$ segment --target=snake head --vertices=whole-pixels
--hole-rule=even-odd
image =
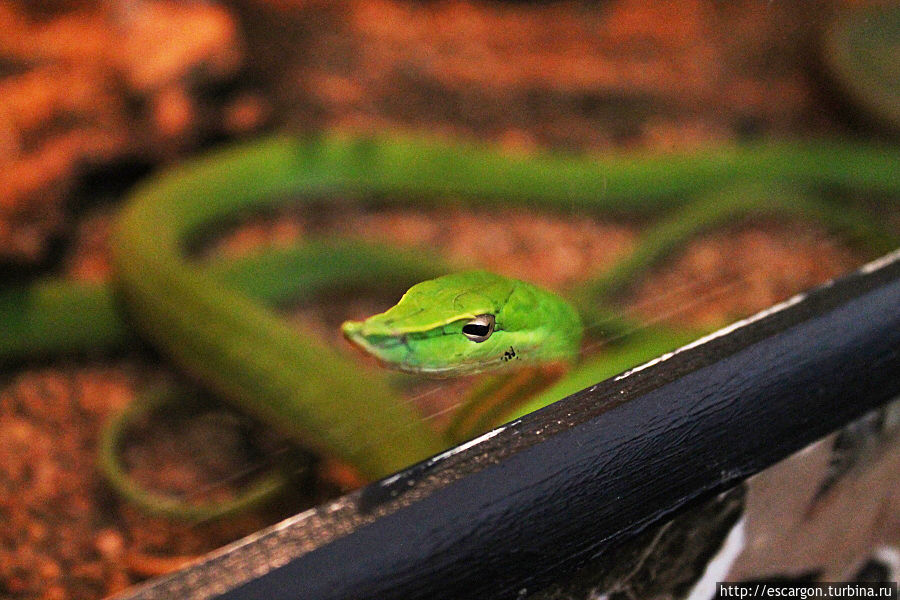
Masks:
[[[571,361],[578,355],[582,326],[576,310],[555,294],[528,283],[483,271],[465,271],[422,282],[410,288],[393,308],[362,321],[347,321],[342,326],[343,334],[350,342],[388,367],[407,372],[439,376],[455,376],[541,363]]]

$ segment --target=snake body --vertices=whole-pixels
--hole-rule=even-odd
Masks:
[[[443,449],[445,443],[417,419],[384,383],[360,372],[322,341],[295,331],[276,315],[185,261],[183,249],[193,234],[211,223],[271,207],[286,197],[320,198],[332,194],[418,199],[467,198],[474,204],[510,203],[512,197],[523,205],[574,204],[597,211],[648,209],[648,198],[654,197],[656,209],[683,203],[684,186],[698,182],[722,184],[741,179],[789,180],[859,189],[899,192],[885,188],[900,172],[898,155],[879,146],[822,143],[760,146],[704,155],[627,161],[544,157],[513,159],[490,149],[393,138],[354,140],[334,137],[307,141],[277,138],[223,152],[146,182],[133,194],[119,220],[112,246],[118,285],[138,327],[158,346],[166,349],[181,366],[233,402],[292,436],[354,464],[370,477],[382,476]]]
[[[820,198],[860,190],[895,201],[900,195],[900,151],[890,144],[828,140],[771,142],[732,146],[684,154],[612,157],[547,154],[513,157],[486,146],[409,137],[324,135],[305,138],[278,136],[220,151],[146,180],[128,197],[112,236],[115,286],[73,286],[56,282],[0,294],[0,358],[122,344],[132,325],[183,368],[230,402],[300,442],[352,464],[367,477],[377,478],[443,450],[450,442],[421,421],[382,378],[365,371],[324,341],[287,324],[265,305],[299,293],[309,294],[341,280],[377,281],[391,275],[409,283],[444,272],[442,268],[409,255],[356,244],[316,244],[303,249],[256,255],[236,262],[194,265],[184,250],[213,224],[272,209],[287,200],[316,200],[335,195],[394,202],[438,205],[447,197],[470,206],[510,206],[609,214],[666,214],[629,258],[573,295],[585,319],[597,320],[606,299],[696,231],[748,214],[787,214],[816,219],[861,239],[874,254],[896,246],[897,237],[848,204]],[[399,359],[382,351],[381,360],[420,371],[476,371],[468,353],[481,353],[499,365],[508,347],[529,361],[572,359],[581,334],[576,311],[541,290],[494,275],[469,273],[417,287],[392,313],[344,328],[347,336],[372,351],[416,345]],[[528,411],[688,340],[688,335],[649,329],[613,361],[588,361],[523,409]],[[494,318],[492,339],[475,342],[460,335],[468,322],[484,315]],[[119,480],[117,487],[139,501],[143,495]],[[423,302],[438,295],[447,302],[428,307]],[[118,310],[120,300],[127,308],[127,319]]]

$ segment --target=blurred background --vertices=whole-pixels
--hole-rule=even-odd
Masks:
[[[685,151],[752,140],[833,136],[890,139],[890,130],[854,107],[821,60],[820,34],[831,13],[859,2],[679,1],[613,0],[594,2],[232,0],[227,2],[0,0],[0,283],[24,283],[49,274],[95,283],[111,278],[106,244],[111,220],[123,195],[140,178],[211,147],[272,131],[415,132],[489,142],[517,155],[548,149],[605,153]],[[256,512],[216,523],[185,525],[146,516],[115,496],[95,468],[100,425],[148,381],[175,371],[150,349],[140,347],[124,354],[19,362],[0,371],[0,598],[93,599],[112,593],[333,496],[354,484],[335,467],[291,497]],[[548,216],[521,210],[393,209],[375,211],[342,204],[340,208],[254,219],[217,237],[202,252],[229,256],[263,245],[285,245],[312,235],[347,235],[436,250],[453,259],[562,289],[611,265],[631,250],[646,221],[598,216]],[[813,222],[755,220],[702,235],[635,286],[627,301],[636,318],[701,328],[738,318],[843,273],[871,258],[850,239],[839,238]],[[227,495],[229,485],[280,443],[256,432],[255,448],[247,449],[247,424],[223,408],[187,423],[152,424],[125,454],[134,474],[163,489],[190,490],[200,486]],[[336,317],[333,306],[302,306],[289,315],[340,344],[335,324],[387,305],[365,296],[346,300]],[[687,282],[725,291],[698,303],[667,292]],[[882,204],[868,208],[887,228],[900,233],[900,212]],[[900,539],[896,514],[882,523],[886,536]]]

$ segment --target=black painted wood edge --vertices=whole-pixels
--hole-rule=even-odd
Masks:
[[[680,349],[578,393],[350,495],[297,516],[214,553],[196,565],[121,595],[122,599],[187,597],[238,600],[287,598],[506,598],[537,588],[687,504],[728,487],[774,463],[900,393],[900,249],[846,277],[790,299]]]

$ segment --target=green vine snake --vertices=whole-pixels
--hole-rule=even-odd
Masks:
[[[832,140],[765,142],[679,155],[600,157],[546,154],[515,158],[479,145],[385,136],[355,138],[327,135],[313,138],[276,137],[216,152],[146,180],[132,192],[117,221],[112,247],[116,281],[110,285],[80,285],[52,280],[0,294],[0,360],[122,346],[133,326],[182,368],[223,398],[300,443],[351,464],[367,477],[378,478],[445,449],[453,440],[433,430],[393,391],[386,378],[375,376],[320,339],[287,324],[268,307],[295,296],[308,297],[339,283],[375,284],[388,278],[414,286],[395,308],[362,322],[343,325],[346,337],[391,366],[413,371],[452,374],[546,362],[575,362],[579,349],[582,322],[608,318],[608,328],[627,327],[605,301],[696,232],[752,214],[780,214],[815,219],[861,240],[874,255],[896,247],[898,237],[849,202],[836,199],[841,193],[862,191],[895,202],[900,195],[900,151],[889,144]],[[416,254],[352,242],[322,242],[291,250],[273,251],[227,262],[193,263],[184,250],[209,225],[278,206],[286,200],[318,200],[337,194],[382,202],[439,204],[449,197],[468,206],[525,206],[565,212],[574,210],[608,214],[665,214],[627,259],[572,294],[578,310],[556,296],[528,284],[481,271],[469,271],[432,279],[444,269]],[[833,28],[825,49],[837,75],[868,110],[895,125],[900,123],[900,80],[889,47],[897,47],[900,11],[887,9],[879,19],[846,19]],[[137,415],[169,402],[160,396],[139,401],[111,424],[101,448],[101,465],[116,489],[153,512],[200,520],[233,511],[272,495],[284,482],[285,473],[272,472],[230,504],[186,506],[183,502],[144,490],[125,475],[117,455],[122,431]],[[647,327],[610,358],[589,359],[517,410],[527,412],[690,340],[695,333]],[[479,421],[482,426],[510,414],[498,409]]]

